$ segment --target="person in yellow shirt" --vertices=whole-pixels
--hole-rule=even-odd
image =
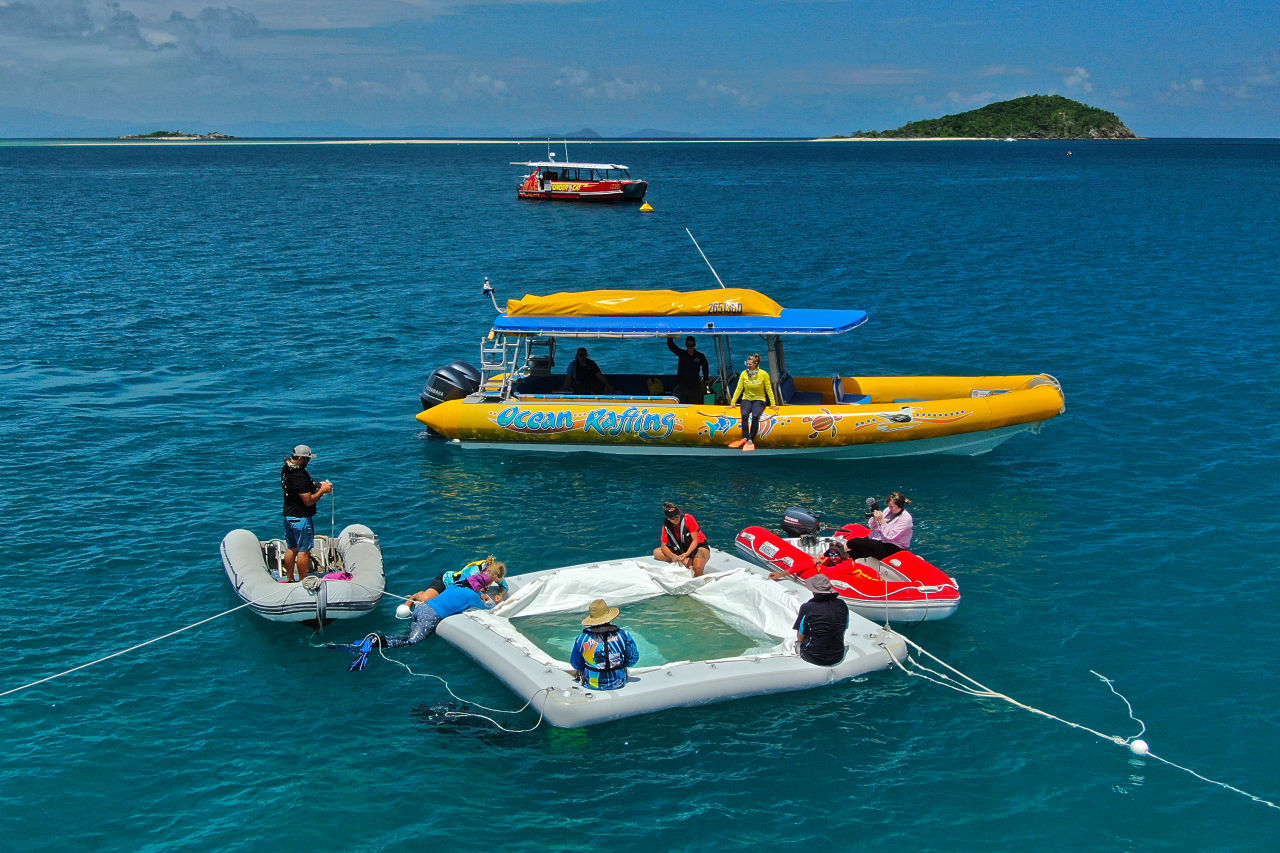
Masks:
[[[763,415],[766,402],[776,413],[777,407],[770,377],[767,371],[760,369],[761,357],[759,353],[754,353],[746,359],[746,368],[739,376],[730,405],[740,404],[742,437],[729,444],[730,448],[740,448],[744,451],[754,451],[760,420]]]

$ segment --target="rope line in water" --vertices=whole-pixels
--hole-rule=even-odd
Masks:
[[[1002,693],[993,690],[951,666],[906,637],[899,634],[908,645],[956,675],[955,678],[926,666],[910,655],[906,658],[914,667],[918,667],[923,673],[908,668],[893,655],[889,654],[890,660],[906,674],[976,697],[1000,699],[1030,712],[1084,731],[1128,749],[1136,755],[1149,757],[1167,765],[1184,771],[1201,780],[1242,795],[1260,804],[1280,810],[1280,805],[1249,793],[1232,785],[1206,777],[1190,769],[1151,752],[1146,742],[1140,739],[1146,731],[1146,724],[1135,716],[1131,703],[1115,689],[1113,682],[1095,671],[1089,671],[1108,685],[1109,689],[1125,703],[1130,716],[1140,727],[1139,733],[1130,738],[1108,735],[1084,725],[1070,721],[1018,701]]]
[[[531,706],[539,693],[545,694],[538,718],[534,725],[525,729],[510,729],[486,715],[460,711],[445,711],[444,716],[448,718],[459,718],[468,717],[486,720],[502,731],[510,733],[528,733],[538,728],[543,720],[545,711],[545,704],[554,688],[547,687],[535,692],[523,706],[515,710],[506,710],[487,707],[479,703],[466,700],[456,694],[445,679],[435,674],[416,672],[406,664],[394,658],[387,657],[383,648],[379,645],[379,654],[383,659],[401,666],[412,675],[418,677],[433,678],[441,682],[447,692],[457,701],[497,714],[519,714]]]
[[[247,602],[243,604],[179,629],[170,632],[125,649],[58,673],[0,693],[0,698],[55,679],[119,656],[191,629],[249,606],[255,602]]]

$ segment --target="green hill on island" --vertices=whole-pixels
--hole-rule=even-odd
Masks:
[[[911,122],[895,130],[877,131],[859,131],[852,134],[854,138],[908,139],[913,138],[976,138],[1065,139],[1134,139],[1138,138],[1114,113],[1057,95],[1033,95],[995,103],[978,109],[934,119]]]

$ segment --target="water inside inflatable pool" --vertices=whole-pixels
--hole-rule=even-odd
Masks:
[[[712,608],[688,596],[661,595],[624,606],[615,624],[631,633],[640,652],[640,666],[652,666],[680,660],[708,660],[738,656],[751,650],[774,645],[778,640],[762,636],[753,639],[725,623]],[[511,623],[542,650],[558,659],[567,661],[581,629],[582,612],[574,611],[515,618]]]

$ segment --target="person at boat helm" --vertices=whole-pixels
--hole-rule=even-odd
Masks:
[[[677,563],[690,569],[694,577],[700,577],[710,556],[710,551],[707,539],[692,514],[682,512],[678,506],[668,500],[663,503],[664,521],[661,533],[661,545],[652,553],[655,559],[664,562]]]
[[[667,347],[677,356],[678,362],[676,374],[677,378],[675,394],[680,402],[688,404],[701,403],[704,391],[710,378],[709,364],[705,355],[696,349],[696,338],[692,336],[685,337],[685,349],[681,350],[674,343],[674,336],[667,336]]]
[[[283,510],[286,544],[286,550],[283,556],[283,577],[280,582],[292,582],[306,577],[310,571],[310,551],[314,543],[314,518],[318,501],[326,494],[333,493],[333,484],[329,481],[322,481],[318,486],[307,471],[307,466],[316,456],[308,445],[298,445],[284,461],[280,476],[283,495]]]
[[[593,690],[612,690],[624,687],[628,677],[627,668],[636,664],[639,659],[639,650],[631,634],[611,623],[621,614],[619,608],[609,606],[604,599],[596,599],[590,603],[588,615],[582,619],[583,630],[575,642],[570,658],[570,664],[574,669],[574,676],[579,679],[584,687]]]
[[[845,546],[850,558],[873,557],[877,559],[884,559],[899,551],[909,548],[913,534],[913,518],[906,508],[912,502],[899,491],[894,491],[885,499],[885,510],[876,509],[871,516],[869,537],[846,538]]]
[[[810,663],[821,666],[834,666],[842,661],[846,651],[844,635],[849,623],[849,609],[839,598],[826,575],[817,574],[807,580],[806,585],[813,594],[811,599],[801,605],[793,627],[797,632],[797,648],[802,659]]]
[[[761,358],[760,353],[753,353],[746,360],[745,367],[739,377],[729,406],[737,405],[741,399],[741,437],[729,444],[730,448],[740,448],[744,451],[754,451],[760,423],[767,399],[769,407],[776,412],[778,407],[774,395],[771,379],[768,373],[760,368]]]
[[[596,362],[588,357],[587,348],[579,348],[573,361],[569,364],[561,391],[587,394],[616,393]]]

